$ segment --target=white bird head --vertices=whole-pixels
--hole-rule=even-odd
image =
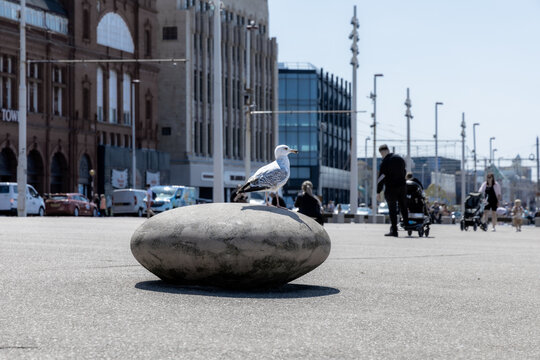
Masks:
[[[276,159],[282,156],[286,156],[290,153],[294,153],[297,154],[298,152],[297,150],[289,148],[289,146],[285,145],[278,145],[275,149],[274,154],[275,152],[275,157]]]

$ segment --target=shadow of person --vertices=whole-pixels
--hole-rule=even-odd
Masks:
[[[232,290],[213,287],[195,286],[186,286],[167,283],[161,280],[154,280],[140,282],[135,285],[135,288],[142,290],[184,295],[232,298],[276,299],[283,299],[306,298],[319,297],[333,295],[340,293],[340,290],[330,287],[299,284],[286,284],[279,288],[248,290]]]

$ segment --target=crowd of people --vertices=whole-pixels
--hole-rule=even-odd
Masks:
[[[423,184],[410,173],[406,173],[406,165],[404,159],[398,155],[390,152],[388,146],[384,144],[379,147],[379,151],[382,157],[377,185],[377,201],[381,203],[380,193],[384,191],[384,199],[387,203],[391,225],[390,230],[385,236],[398,237],[398,215],[401,215],[402,222],[406,224],[408,220],[408,213],[406,203],[406,181],[416,182],[423,191]],[[503,215],[512,216],[513,224],[517,231],[521,231],[523,214],[527,212],[521,204],[521,200],[517,199],[512,205],[508,204],[502,205],[501,201],[502,190],[500,184],[496,181],[493,173],[488,173],[485,180],[478,190],[484,197],[484,214],[483,223],[487,224],[489,216],[491,219],[492,232],[496,230],[498,211],[503,206],[505,210]],[[294,202],[294,207],[298,208],[298,212],[313,218],[322,225],[324,221],[324,213],[343,212],[341,204],[336,205],[332,199],[323,207],[321,203],[321,199],[313,194],[313,184],[309,181],[304,181],[300,192]],[[431,223],[441,223],[442,217],[451,215],[451,211],[446,204],[435,201],[431,205],[426,202],[425,213],[430,219]],[[270,193],[272,206],[285,208],[286,204],[283,198],[277,194]],[[248,202],[248,197],[244,194],[237,196],[237,189],[231,193],[231,202]],[[534,215],[540,218],[540,210]]]

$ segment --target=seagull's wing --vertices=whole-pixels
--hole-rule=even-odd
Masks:
[[[257,170],[254,175],[250,177],[244,186],[243,185],[240,191],[242,192],[263,191],[272,189],[277,187],[288,179],[289,175],[289,172],[283,169],[275,161],[262,167]]]

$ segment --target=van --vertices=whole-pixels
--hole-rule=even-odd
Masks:
[[[0,213],[5,213],[13,215],[17,215],[18,183],[10,182],[0,182]],[[28,215],[35,215],[44,216],[45,212],[45,204],[43,198],[38,193],[33,186],[26,184],[26,210]]]
[[[112,210],[114,215],[135,215],[141,218],[146,212],[146,203],[145,205],[146,192],[145,190],[135,189],[118,189],[113,191],[112,198]]]
[[[168,186],[155,186],[151,188],[153,193],[152,210],[155,212],[161,212],[179,207],[191,205],[195,205],[197,200],[197,193],[195,188],[191,187],[174,185]]]

